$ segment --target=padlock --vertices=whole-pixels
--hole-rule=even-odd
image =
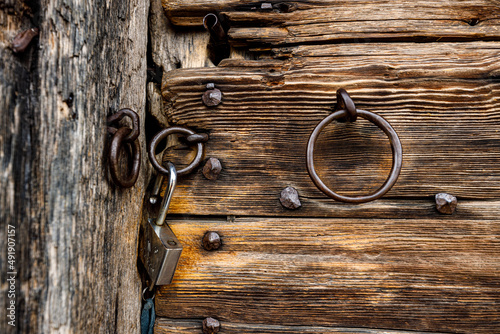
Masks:
[[[177,173],[174,165],[169,162],[168,167],[169,172],[167,189],[164,196],[157,219],[149,219],[141,239],[140,252],[140,258],[145,267],[150,279],[150,290],[156,285],[163,285],[170,284],[172,280],[183,248],[182,246],[172,231],[165,222],[168,209],[176,184]]]

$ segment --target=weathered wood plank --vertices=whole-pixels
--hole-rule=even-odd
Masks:
[[[226,60],[217,68],[170,71],[164,76],[163,90],[167,111],[166,118],[172,124],[186,126],[211,133],[206,148],[206,157],[218,157],[224,168],[217,182],[206,180],[200,172],[182,178],[172,204],[172,212],[186,214],[282,215],[286,210],[281,209],[278,201],[279,193],[287,186],[296,187],[304,206],[290,214],[318,216],[336,215],[331,211],[339,209],[316,188],[306,173],[305,152],[308,137],[317,123],[329,114],[335,102],[335,91],[342,86],[348,90],[359,108],[369,110],[384,116],[399,134],[403,147],[403,167],[399,181],[385,197],[430,198],[437,192],[449,192],[463,199],[492,199],[500,196],[500,149],[498,144],[500,119],[499,44],[494,42],[453,44],[375,44],[321,47],[315,46],[275,50],[276,56],[285,59],[264,61]],[[364,120],[351,124],[331,124],[322,134],[317,145],[316,169],[325,182],[340,193],[367,194],[381,184],[388,174],[391,162],[390,146],[384,134],[373,125]],[[207,108],[200,102],[207,82],[214,82],[223,94],[223,102],[215,108]],[[186,148],[178,147],[171,152],[174,161],[188,161]]]
[[[233,46],[240,47],[249,44],[263,44],[278,45],[291,44],[345,42],[353,40],[358,43],[371,42],[375,40],[394,41],[418,41],[423,42],[469,40],[500,40],[499,20],[488,21],[489,24],[471,26],[466,22],[461,21],[429,20],[423,21],[416,19],[412,20],[390,21],[343,22],[339,25],[338,22],[297,25],[291,25],[285,28],[277,27],[264,28],[260,27],[238,27],[232,28],[227,32]]]
[[[459,199],[458,207],[454,215],[450,216],[440,214],[436,209],[435,200],[433,196],[426,199],[401,199],[397,198],[383,199],[368,203],[360,204],[348,204],[335,202],[328,198],[315,199],[300,197],[302,207],[295,210],[289,210],[282,207],[279,200],[279,189],[269,202],[261,201],[254,204],[251,196],[245,199],[238,199],[238,203],[243,207],[238,207],[232,202],[237,199],[225,198],[213,193],[212,198],[207,197],[197,201],[195,196],[201,192],[197,189],[195,194],[185,185],[181,184],[176,187],[175,195],[169,210],[170,216],[183,217],[192,215],[239,216],[246,216],[259,215],[296,218],[309,217],[336,218],[373,218],[373,217],[390,219],[399,218],[415,218],[439,219],[443,221],[471,219],[497,219],[500,214],[500,201],[496,200],[475,201]],[[186,183],[185,179],[181,179],[180,183]],[[182,213],[181,209],[188,212]],[[183,196],[189,196],[188,200]]]
[[[169,71],[178,68],[205,67],[212,66],[207,54],[206,50],[209,40],[209,36],[203,29],[193,29],[181,31],[174,29],[169,21],[165,16],[162,9],[161,0],[152,0],[149,21],[149,30],[151,45],[151,55],[155,66],[161,67],[163,71]]]
[[[500,233],[498,221],[467,221],[413,220],[403,219],[391,220],[275,219],[238,218],[232,221],[170,221],[169,224],[185,247],[172,285],[160,287],[156,297],[158,316],[176,319],[214,317],[224,322],[232,322],[268,325],[387,328],[404,330],[472,333],[493,333],[500,327],[499,317]],[[222,247],[217,251],[207,252],[201,248],[202,235],[208,230],[218,232],[222,239]]]
[[[204,15],[216,12],[226,12],[237,17],[239,22],[247,19],[250,23],[256,20],[269,23],[276,22],[282,23],[289,21],[312,22],[319,20],[326,22],[331,21],[335,22],[375,20],[374,21],[405,19],[432,19],[465,21],[472,18],[484,21],[498,18],[499,8],[494,2],[483,0],[465,0],[454,2],[442,0],[433,0],[421,1],[417,4],[407,0],[385,1],[373,1],[369,0],[351,1],[329,0],[303,1],[289,1],[285,3],[268,1],[273,4],[273,10],[260,10],[262,2],[251,0],[162,0],[166,12],[173,24],[186,26],[193,25],[201,26]],[[316,15],[305,15],[308,13]]]
[[[280,334],[319,333],[328,334],[332,333],[339,334],[438,334],[436,333],[413,331],[409,332],[405,331],[378,329],[354,328],[340,328],[312,326],[288,326],[272,325],[250,324],[246,324],[226,322],[222,322],[219,334],[237,334],[244,333],[267,334]],[[183,320],[163,318],[157,318],[155,325],[155,334],[199,334],[202,327],[202,320]]]
[[[29,6],[20,1],[11,1],[0,5],[0,157],[2,169],[0,176],[0,270],[0,319],[0,332],[6,334],[36,332],[41,322],[37,315],[44,308],[41,304],[43,292],[40,286],[47,278],[46,266],[41,259],[45,243],[44,238],[36,238],[42,231],[43,226],[34,213],[36,206],[34,201],[26,200],[32,198],[35,187],[30,177],[39,167],[34,159],[37,150],[30,143],[32,139],[32,130],[31,121],[33,117],[32,105],[36,103],[36,97],[31,85],[37,84],[37,73],[31,69],[36,62],[36,52],[33,47],[36,43],[36,38],[23,55],[15,55],[11,49],[11,41],[19,32],[32,28],[31,22],[33,14]],[[7,281],[12,271],[17,273],[15,281]],[[10,256],[14,247],[14,262]],[[10,302],[15,302],[14,311]],[[29,288],[21,289],[22,284]],[[12,247],[9,252],[8,246]]]
[[[105,117],[123,107],[132,108],[140,114],[142,127],[145,119],[145,102],[148,1],[142,0],[106,2],[74,0],[10,1],[0,4],[0,100],[2,123],[0,135],[2,173],[0,182],[1,272],[1,333],[137,333],[139,329],[141,283],[137,273],[137,244],[139,219],[149,171],[144,153],[137,186],[128,190],[115,187],[108,178],[107,149],[109,142]],[[18,273],[16,284],[16,327],[8,326],[4,311],[7,302],[4,253],[6,249],[5,224],[16,225],[17,258],[15,266]],[[23,29],[31,28],[34,22],[40,30],[40,36],[23,54],[13,55],[9,45],[12,38]],[[3,15],[20,17],[24,24],[15,24]],[[145,153],[145,129],[141,128],[140,144]]]
[[[372,39],[411,40],[418,38],[424,40],[499,39],[498,19],[500,12],[500,6],[488,0],[472,1],[419,1],[417,5],[407,0],[387,1],[340,1],[336,0],[273,2],[273,10],[260,10],[261,2],[236,0],[217,1],[197,0],[192,1],[162,0],[167,14],[174,24],[187,26],[201,25],[203,16],[211,12],[221,12],[230,27],[229,35],[235,45],[243,45],[249,43],[279,44],[321,42],[358,39],[362,42]]]
[[[161,0],[151,0],[151,6],[149,16],[149,32],[151,51],[151,57],[148,70],[150,74],[155,76],[153,82],[149,82],[147,87],[148,103],[148,113],[158,120],[161,127],[168,127],[168,122],[160,116],[164,111],[158,79],[161,80],[161,74],[165,71],[169,71],[178,68],[206,67],[213,66],[206,51],[209,40],[209,36],[205,31],[198,29],[179,31],[175,30],[163,12],[162,7]],[[152,124],[148,124],[149,129],[153,128]]]

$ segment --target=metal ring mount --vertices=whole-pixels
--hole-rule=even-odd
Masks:
[[[132,187],[135,183],[138,177],[140,168],[141,156],[140,146],[137,140],[130,142],[127,139],[133,131],[127,127],[123,127],[117,130],[110,130],[114,133],[111,142],[109,155],[110,169],[110,173],[114,183],[121,187],[126,188]],[[124,143],[130,144],[132,148],[133,163],[130,172],[124,180],[120,175],[119,170],[119,153]]]
[[[341,88],[342,89],[338,89],[336,93],[337,97],[337,104],[334,109],[334,111],[342,110],[346,110],[348,114],[346,118],[344,119],[339,119],[339,121],[344,121],[355,122],[357,119],[357,112],[356,107],[353,101],[345,89]]]
[[[321,131],[334,120],[345,119],[351,120],[350,113],[346,110],[338,110],[321,121],[315,128],[310,136],[307,146],[306,158],[307,170],[312,180],[319,189],[328,196],[338,201],[350,203],[363,203],[375,200],[381,197],[390,190],[397,180],[401,170],[402,164],[402,148],[401,143],[397,134],[390,124],[382,117],[374,113],[364,110],[356,109],[356,114],[361,117],[377,125],[389,138],[391,145],[393,157],[393,164],[389,176],[382,186],[378,190],[371,194],[366,196],[350,197],[337,194],[326,186],[319,177],[316,172],[314,166],[314,146]]]
[[[125,138],[124,137],[124,141],[129,142],[131,142],[137,139],[140,133],[140,123],[138,114],[134,111],[125,107],[114,114],[108,117],[107,120],[108,124],[120,121],[123,117],[127,116],[131,118],[132,122],[132,130],[129,135]]]
[[[160,131],[155,135],[150,144],[148,152],[149,158],[154,168],[160,173],[164,175],[168,175],[169,171],[158,162],[155,155],[156,149],[159,143],[168,136],[176,133],[184,135],[189,137],[196,134],[195,132],[187,128],[181,127],[170,127]],[[186,167],[177,171],[177,175],[181,176],[188,174],[194,170],[198,166],[202,160],[203,152],[203,142],[196,142],[197,152],[196,156],[192,162]]]

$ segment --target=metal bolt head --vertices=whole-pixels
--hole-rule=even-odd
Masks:
[[[220,328],[220,324],[218,320],[213,318],[208,317],[210,318],[205,318],[203,321],[203,334],[215,334],[219,332]]]
[[[261,9],[264,10],[272,10],[273,8],[271,3],[262,3],[261,5]]]
[[[454,213],[457,205],[457,199],[455,196],[445,193],[439,193],[435,195],[436,207],[436,209],[441,213],[450,215]]]
[[[216,250],[220,248],[221,244],[221,240],[219,234],[215,232],[210,231],[206,233],[205,234],[202,240],[202,244],[204,249],[208,251]]]
[[[301,207],[301,202],[300,202],[298,193],[296,189],[290,186],[289,186],[282,190],[280,197],[280,201],[283,207],[293,210],[298,208]]]
[[[222,102],[222,94],[220,90],[216,88],[214,84],[210,83],[206,85],[207,89],[204,93],[202,97],[202,100],[205,105],[209,107],[214,107],[218,105]]]
[[[222,170],[222,166],[220,162],[217,158],[211,158],[208,159],[204,167],[203,168],[202,172],[205,177],[210,180],[216,180],[219,176]]]

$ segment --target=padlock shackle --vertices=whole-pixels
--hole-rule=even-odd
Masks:
[[[169,206],[176,186],[177,180],[177,172],[175,166],[171,162],[167,162],[168,176],[168,181],[166,190],[163,198],[158,216],[155,222],[158,226],[164,225],[166,218]]]

